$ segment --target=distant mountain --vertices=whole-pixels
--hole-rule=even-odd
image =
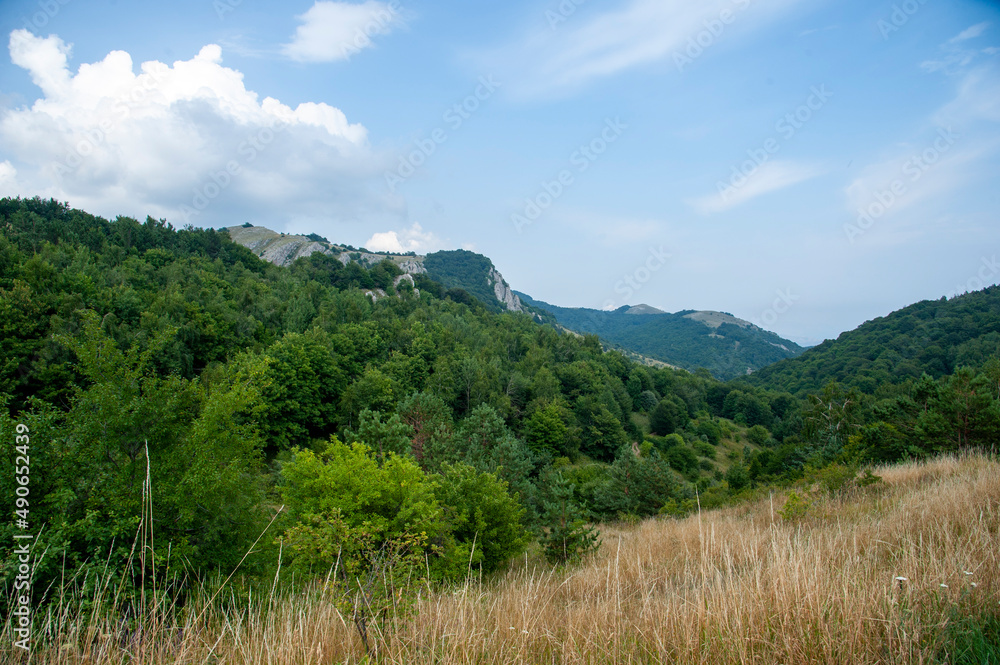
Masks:
[[[693,371],[703,367],[716,377],[725,380],[742,376],[783,359],[802,354],[802,347],[773,333],[726,313],[710,311],[684,311],[671,314],[647,305],[625,306],[613,311],[578,308],[565,308],[538,301],[518,291],[521,302],[553,314],[559,325],[578,333],[595,334],[611,345],[674,366]]]
[[[424,257],[423,264],[430,278],[439,282],[447,288],[461,288],[477,298],[493,311],[508,311],[519,312],[523,311],[521,302],[488,257],[467,250],[438,251]]]
[[[747,378],[751,383],[798,394],[819,392],[829,381],[836,381],[847,387],[854,387],[872,395],[880,385],[902,383],[911,378],[918,378],[925,372],[935,378],[952,373],[963,365],[980,366],[992,356],[1000,356],[1000,285],[949,299],[923,301],[865,323],[854,330],[843,333],[835,340],[828,340],[797,357],[781,361]]]

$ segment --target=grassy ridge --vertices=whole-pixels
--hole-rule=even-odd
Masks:
[[[766,496],[745,505],[676,520],[648,520],[636,526],[605,529],[603,548],[578,568],[556,569],[528,557],[498,577],[438,589],[422,588],[412,613],[390,623],[376,640],[381,663],[549,663],[671,662],[682,663],[994,663],[1000,651],[1000,461],[972,454],[875,470],[883,482],[839,496],[805,488],[799,511],[788,510],[784,495]],[[76,601],[35,620],[39,636],[33,661],[64,665],[134,662],[169,663],[313,664],[363,661],[363,650],[349,618],[341,614],[319,585],[243,597],[229,592],[192,599],[182,609],[165,598],[151,602],[141,628],[123,629],[108,592],[98,599],[93,615],[80,615]],[[14,663],[9,622],[3,629],[0,660]]]

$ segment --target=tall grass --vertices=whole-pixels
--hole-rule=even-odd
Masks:
[[[876,470],[884,482],[840,496],[810,495],[813,503],[792,520],[781,517],[784,495],[679,520],[648,520],[636,526],[603,529],[603,548],[578,568],[554,569],[538,559],[524,558],[498,577],[439,589],[422,588],[414,612],[384,626],[371,660],[389,663],[921,663],[996,662],[1000,637],[1000,461],[972,455]],[[320,583],[258,596],[196,593],[183,608],[167,601],[152,603],[145,630],[122,631],[119,615],[107,596],[87,615],[69,600],[56,604],[34,623],[39,636],[32,662],[60,665],[130,663],[322,664],[363,661],[365,651],[348,617],[341,616]],[[15,662],[8,624],[0,644],[0,662]]]

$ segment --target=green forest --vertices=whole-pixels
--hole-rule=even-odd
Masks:
[[[392,288],[400,269],[387,260],[368,269],[319,253],[285,268],[266,263],[219,231],[172,227],[166,220],[102,219],[51,199],[0,199],[0,388],[3,464],[14,469],[17,425],[31,430],[31,526],[40,556],[32,590],[41,604],[58,579],[92,580],[108,568],[125,574],[134,593],[177,570],[194,581],[239,572],[265,585],[305,576],[355,578],[387,550],[415,556],[431,581],[459,580],[473,570],[486,576],[530,549],[566,566],[599,545],[601,523],[661,515],[667,520],[811,477],[828,484],[852,483],[867,465],[975,448],[991,450],[1000,431],[1000,361],[997,357],[998,287],[940,303],[921,303],[747,378],[722,383],[708,372],[650,368],[603,348],[598,337],[567,334],[524,313],[502,313],[434,271]],[[17,573],[12,523],[0,524],[0,578],[8,589]],[[0,473],[0,502],[8,515],[15,514],[15,478]],[[148,532],[157,546],[140,559],[135,543]],[[364,292],[374,287],[392,296],[372,301]]]
[[[553,316],[561,325],[580,333],[597,335],[613,347],[620,347],[692,372],[702,368],[707,369],[716,378],[727,380],[746,375],[748,369],[755,370],[801,353],[803,349],[796,344],[773,333],[757,328],[724,323],[715,328],[686,317],[691,311],[655,314],[630,314],[628,305],[609,311],[581,308],[568,308],[551,305],[519,294],[524,302]]]

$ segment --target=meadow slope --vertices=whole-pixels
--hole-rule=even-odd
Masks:
[[[411,614],[384,628],[371,662],[420,663],[993,663],[1000,650],[1000,461],[972,454],[874,470],[883,482],[833,497],[820,489],[799,491],[804,500],[797,511],[783,509],[787,495],[765,495],[757,501],[680,520],[659,519],[604,529],[602,549],[577,568],[556,569],[529,557],[497,577],[442,589],[422,589]],[[35,618],[48,643],[38,645],[32,662],[100,665],[126,662],[297,665],[364,661],[364,649],[353,626],[317,584],[303,589],[242,598],[222,592],[214,601],[195,601],[180,609],[165,603],[147,619],[144,631],[123,632],[101,614],[83,621],[72,610]],[[0,661],[12,662],[8,624],[0,650]]]

